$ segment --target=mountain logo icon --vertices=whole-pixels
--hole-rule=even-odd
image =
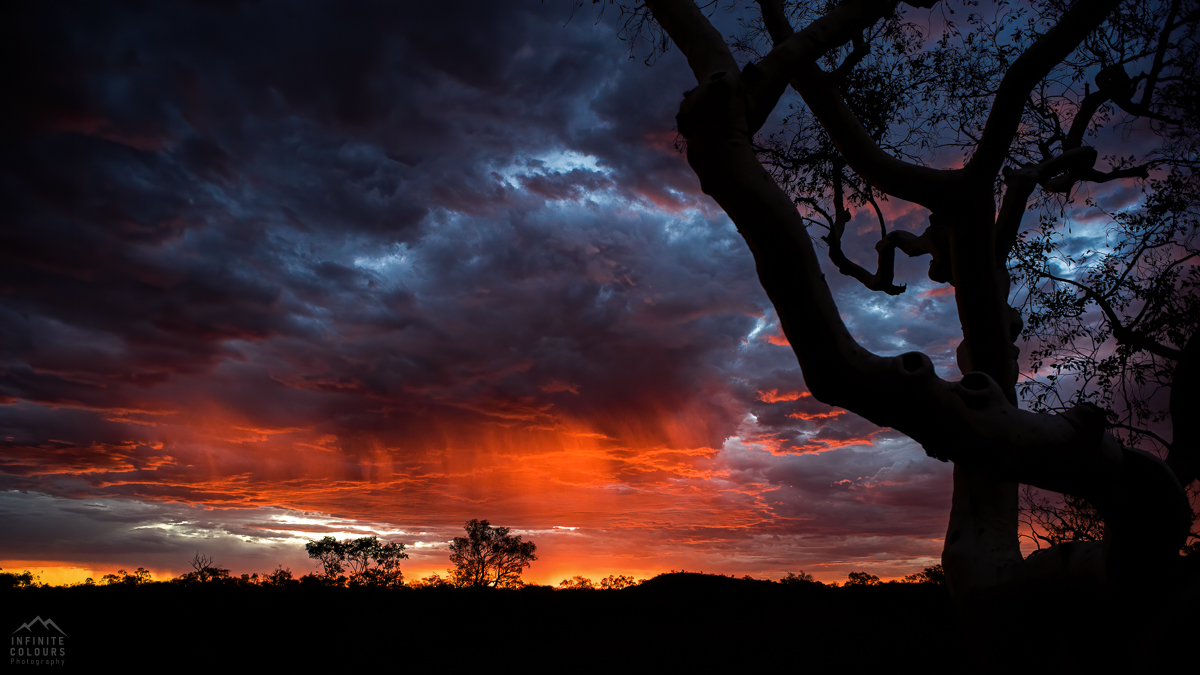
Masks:
[[[39,615],[32,620],[18,627],[12,634],[15,634],[22,630],[32,633],[33,632],[32,627],[36,624],[41,624],[42,627],[47,629],[51,627],[65,637],[67,634],[50,619],[42,619]]]

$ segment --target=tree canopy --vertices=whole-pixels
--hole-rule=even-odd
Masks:
[[[305,547],[309,557],[317,560],[321,564],[326,582],[335,585],[341,585],[348,582],[351,586],[396,587],[403,585],[403,575],[400,569],[400,561],[408,558],[404,544],[398,543],[381,542],[374,536],[343,540],[338,540],[331,536],[326,536],[320,540],[308,542]]]
[[[454,538],[450,546],[450,559],[455,568],[452,572],[455,585],[462,587],[478,587],[505,588],[519,585],[522,572],[537,560],[536,545],[532,542],[523,542],[521,536],[511,534],[508,527],[492,527],[488,520],[472,519],[463,526],[467,536]]]
[[[873,586],[881,584],[878,576],[870,574],[866,572],[850,572],[844,584],[846,586]]]

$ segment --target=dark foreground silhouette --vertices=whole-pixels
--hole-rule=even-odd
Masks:
[[[797,587],[710,575],[681,573],[662,576],[623,591],[556,591],[547,586],[510,590],[437,588],[417,589],[293,588],[165,585],[19,589],[2,594],[6,633],[38,616],[51,620],[66,633],[66,665],[82,668],[111,663],[166,668],[247,663],[305,666],[337,663],[352,667],[429,663],[456,671],[462,666],[489,664],[501,671],[554,668],[570,673],[605,668],[695,669],[735,662],[747,664],[843,665],[853,671],[878,664],[908,662],[935,664],[939,658],[928,638],[931,631],[953,630],[948,596],[939,586],[915,584],[864,588]]]
[[[1039,646],[1065,638],[1063,624],[1087,626],[1087,614],[1046,616],[1032,607],[1025,616],[1001,619],[1017,627],[1007,654],[999,658],[974,644],[969,626],[955,614],[944,587],[931,584],[892,584],[835,588],[813,584],[789,584],[676,572],[621,591],[556,591],[544,586],[513,590],[435,588],[411,589],[238,587],[200,584],[17,589],[0,593],[6,633],[40,617],[64,632],[65,670],[90,670],[108,664],[170,670],[251,666],[312,668],[329,665],[356,671],[366,667],[388,668],[386,672],[433,668],[447,672],[483,666],[490,672],[536,671],[587,672],[758,670],[783,666],[790,672],[890,672],[898,666],[914,666],[921,672],[980,672],[1019,664],[1026,672],[1053,665],[1039,656]],[[1081,644],[1075,666],[1089,666],[1096,645]],[[5,671],[54,672],[48,668],[17,665]],[[54,630],[38,623],[14,635]]]

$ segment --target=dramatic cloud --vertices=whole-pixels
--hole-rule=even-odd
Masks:
[[[469,517],[515,527],[540,543],[534,580],[577,573],[651,573],[673,568],[774,575],[804,567],[832,580],[863,567],[884,575],[909,573],[937,557],[949,501],[949,469],[900,436],[810,398],[736,229],[700,189],[675,144],[673,116],[691,75],[674,52],[648,69],[617,41],[612,17],[570,16],[570,4],[290,3],[264,2],[61,3],[28,6],[8,50],[19,66],[7,87],[0,184],[7,217],[0,224],[0,464],[0,565],[139,566],[179,573],[197,549],[240,572],[304,564],[303,537],[367,532],[415,545],[414,571],[445,569],[445,544]],[[870,293],[829,272],[850,329],[869,348],[889,355],[919,348],[952,376],[957,319],[953,298],[925,278],[925,261],[899,260],[897,277],[910,291],[897,299]],[[864,211],[846,228],[849,255],[871,261],[876,222]],[[924,212],[889,203],[891,227],[921,232]]]

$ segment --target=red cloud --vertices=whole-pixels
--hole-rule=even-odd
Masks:
[[[923,299],[937,297],[954,296],[954,287],[947,284],[935,287],[929,290],[923,292],[917,295],[918,298]]]
[[[806,391],[786,391],[781,393],[776,389],[771,389],[766,391],[758,391],[759,399],[764,402],[771,403],[785,401],[795,401],[812,395]]]

